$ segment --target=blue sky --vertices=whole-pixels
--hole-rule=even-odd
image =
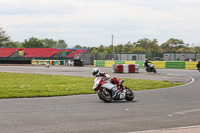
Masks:
[[[31,37],[35,37],[40,39],[49,38],[56,40],[64,39],[70,48],[76,45],[87,46],[99,46],[101,45],[108,46],[112,43],[111,38],[114,34],[114,45],[123,44],[127,43],[128,41],[135,42],[143,38],[147,38],[151,40],[155,38],[157,39],[159,44],[166,42],[170,38],[182,39],[186,43],[200,46],[200,0],[0,0],[0,26],[4,28],[13,41],[19,41],[21,42]]]

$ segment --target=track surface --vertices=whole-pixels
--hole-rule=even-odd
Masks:
[[[191,79],[186,76],[192,76],[195,80],[193,83],[185,86],[161,89],[157,90],[139,91],[135,92],[135,100],[131,102],[121,101],[115,101],[112,103],[105,103],[99,100],[96,94],[89,95],[69,96],[58,97],[40,98],[3,99],[0,99],[0,128],[2,133],[78,133],[103,133],[107,132],[112,133],[118,133],[139,131],[152,130],[171,128],[200,125],[200,75],[197,71],[193,70],[167,69],[157,69],[158,74],[150,73],[146,73],[142,68],[138,74],[112,74],[111,68],[102,68],[102,70],[109,73],[114,76],[120,77],[152,79],[157,80],[169,80],[177,82],[190,82]],[[34,73],[66,75],[86,76],[91,77],[91,73],[92,67],[51,67],[48,69],[40,66],[0,66],[0,71],[15,72],[27,72]],[[172,74],[183,75],[179,76],[164,75],[166,74]]]

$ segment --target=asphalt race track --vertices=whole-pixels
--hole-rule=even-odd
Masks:
[[[115,101],[112,103],[105,103],[99,100],[97,94],[86,95],[53,97],[35,98],[0,99],[0,132],[5,133],[122,133],[143,131],[164,129],[181,127],[196,126],[200,125],[200,74],[195,70],[173,69],[157,69],[158,74],[150,73],[146,73],[144,69],[140,69],[140,73],[130,74],[120,74],[112,73],[111,68],[101,68],[101,70],[107,72],[113,76],[120,77],[160,80],[168,80],[176,82],[185,82],[190,83],[184,86],[160,89],[161,90],[135,91],[135,100],[131,102],[123,101]],[[0,71],[7,72],[53,74],[83,76],[92,77],[91,73],[92,67],[68,67],[52,66],[48,69],[43,66],[0,66]]]

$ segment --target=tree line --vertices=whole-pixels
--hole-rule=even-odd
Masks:
[[[161,55],[163,55],[163,53],[192,53],[200,51],[200,47],[196,46],[191,47],[181,39],[171,38],[165,42],[159,45],[157,39],[155,39],[151,40],[147,38],[143,38],[141,39],[140,39],[136,42],[132,42],[128,41],[128,42],[124,44],[120,44],[113,46],[114,45],[106,46],[101,45],[98,47],[86,47],[78,45],[77,45],[73,48],[88,48],[91,54],[97,54],[118,53],[138,53],[136,54],[144,53],[148,55],[148,57],[153,57]],[[24,40],[24,42],[13,42],[3,29],[3,28],[0,27],[0,47],[3,48],[13,48],[11,47],[20,48],[68,48],[68,44],[63,40],[60,40],[56,41],[52,39],[44,38],[46,39],[40,39],[33,37]]]

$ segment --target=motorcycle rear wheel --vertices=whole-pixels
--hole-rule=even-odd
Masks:
[[[134,94],[129,88],[125,87],[126,93],[125,100],[130,101],[132,101],[134,98]]]
[[[98,90],[98,94],[99,98],[105,102],[110,103],[108,102],[112,102],[113,99],[111,93],[106,90],[106,89],[101,88]]]
[[[154,67],[154,73],[158,72],[156,71]]]

